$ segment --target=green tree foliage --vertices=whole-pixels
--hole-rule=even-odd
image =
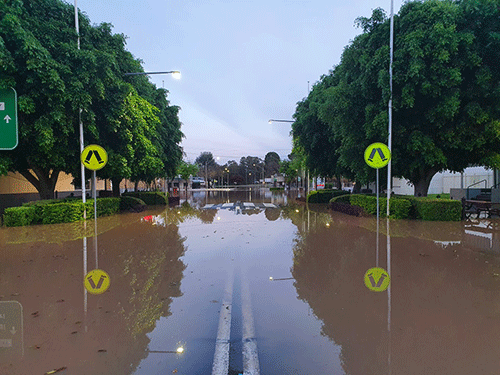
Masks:
[[[197,164],[191,164],[184,161],[182,161],[179,165],[177,171],[177,175],[179,175],[183,180],[188,181],[191,176],[196,176],[199,170],[199,168]],[[186,185],[186,194],[187,192],[187,183]]]
[[[266,177],[270,177],[274,174],[278,173],[280,166],[280,159],[279,155],[275,152],[268,152],[265,156],[264,160],[265,166],[265,175]]]
[[[0,87],[14,87],[18,93],[19,115],[19,145],[15,150],[2,152],[0,156],[0,173],[4,173],[6,169],[20,172],[37,188],[42,198],[51,198],[60,172],[72,173],[79,184],[79,148],[78,113],[81,108],[86,144],[98,143],[108,151],[110,157],[107,167],[97,173],[100,177],[113,179],[117,187],[122,177],[150,181],[155,178],[174,174],[183,153],[179,145],[182,137],[177,107],[170,106],[166,97],[167,91],[157,88],[144,77],[123,77],[124,72],[143,72],[141,63],[125,50],[125,36],[112,34],[110,24],[92,26],[88,18],[80,13],[81,50],[77,49],[73,6],[58,0],[42,0],[34,2],[26,0],[9,0],[0,2]]]
[[[496,2],[488,0],[429,0],[409,2],[403,5],[395,20],[395,31],[393,125],[393,174],[408,179],[415,187],[415,195],[426,195],[431,179],[437,172],[447,169],[460,172],[469,165],[498,166],[500,139],[500,72],[498,66],[499,50],[500,9]],[[375,9],[371,18],[359,18],[356,23],[364,30],[344,51],[340,63],[316,85],[307,99],[298,105],[296,115],[298,123],[294,131],[309,159],[316,157],[327,165],[335,164],[315,147],[319,142],[306,132],[313,126],[307,120],[309,115],[312,119],[317,113],[319,135],[331,134],[327,139],[332,140],[330,151],[338,157],[336,167],[361,183],[373,180],[374,172],[367,167],[363,159],[364,149],[371,143],[377,141],[387,142],[387,105],[390,95],[388,67],[389,63],[389,22],[381,9]]]
[[[195,160],[195,164],[199,166],[200,173],[205,177],[207,185],[209,179],[216,178],[219,171],[219,167],[214,158],[212,152],[205,151],[200,154]]]
[[[294,141],[294,149],[296,154],[303,153],[305,167],[309,169],[312,175],[330,177],[342,174],[340,162],[338,163],[338,156],[337,149],[340,145],[339,138],[319,117],[319,112],[320,106],[325,100],[324,92],[332,83],[331,77],[323,77],[321,81],[316,84],[308,97],[297,104],[296,111],[294,115],[295,121],[292,126],[292,133]]]
[[[204,151],[206,152],[202,152],[196,159],[194,163],[200,166],[206,167],[204,166],[211,167],[215,167],[217,164],[214,158],[212,153],[210,152]]]

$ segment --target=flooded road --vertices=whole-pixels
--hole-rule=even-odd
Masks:
[[[227,192],[196,192],[181,206],[102,218],[97,220],[98,238],[93,241],[94,222],[42,226],[0,229],[0,374],[44,374],[54,370],[58,374],[223,374],[259,373],[267,375],[302,374],[499,374],[500,365],[500,221],[449,223],[380,220],[378,235],[375,218],[358,218],[326,210],[324,206],[305,207],[283,193],[256,190]],[[96,267],[108,273],[111,287],[102,294],[89,294],[82,285],[85,274]],[[363,283],[365,272],[376,265],[387,270],[392,280],[388,291],[372,292]],[[85,252],[83,234],[89,234]]]

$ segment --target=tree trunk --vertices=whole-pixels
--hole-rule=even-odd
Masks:
[[[134,184],[134,191],[137,192],[138,191],[138,187],[139,181],[135,181]]]
[[[361,190],[361,183],[360,183],[357,181],[355,181],[355,182],[352,193],[355,194],[359,194]]]
[[[50,199],[54,199],[54,192],[60,170],[53,170],[45,169],[37,167],[32,167],[31,171],[33,171],[35,175],[29,170],[20,171],[21,174],[36,188],[39,193],[41,200]]]
[[[337,177],[336,175],[337,188],[338,190],[342,190],[342,186],[341,177],[339,174]]]
[[[113,178],[111,179],[112,183],[112,188],[113,196],[115,197],[119,197],[120,195],[120,183],[122,179],[120,178]]]
[[[427,195],[429,186],[431,181],[433,177],[437,172],[436,170],[429,170],[422,173],[421,172],[420,178],[419,180],[415,182],[411,181],[414,185],[414,196],[417,197],[426,197]]]

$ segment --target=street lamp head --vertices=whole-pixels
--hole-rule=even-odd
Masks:
[[[296,121],[294,120],[287,120],[275,119],[271,119],[267,122],[270,124],[272,124],[274,122],[280,122],[293,123]]]
[[[172,77],[175,79],[180,79],[181,77],[181,72],[179,71],[173,71],[172,73]]]

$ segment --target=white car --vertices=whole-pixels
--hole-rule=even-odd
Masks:
[[[203,177],[192,177],[192,183],[199,183],[201,187],[202,186],[205,186],[205,181]]]

